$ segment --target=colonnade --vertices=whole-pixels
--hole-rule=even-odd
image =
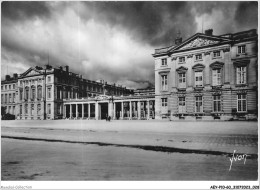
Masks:
[[[64,112],[63,118],[72,119],[94,119],[98,120],[107,118],[109,115],[112,119],[117,120],[130,119],[128,120],[137,119],[149,119],[154,118],[155,108],[155,100],[153,99],[151,100],[125,100],[107,101],[83,102],[70,102],[68,101],[64,103]]]

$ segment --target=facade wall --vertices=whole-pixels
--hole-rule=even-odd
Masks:
[[[173,120],[184,119],[200,119],[204,120],[211,119],[221,119],[225,120],[236,119],[252,119],[257,117],[257,34],[249,30],[250,34],[244,32],[242,38],[240,33],[234,34],[232,38],[213,37],[200,34],[196,34],[192,40],[183,42],[184,46],[180,45],[173,51],[170,47],[158,50],[153,56],[155,57],[155,85],[156,105],[155,110],[157,114],[157,119],[166,118],[162,111],[167,112],[165,109],[170,113],[169,118]],[[193,48],[181,49],[190,43],[192,45],[197,44]],[[167,75],[167,87],[164,89],[164,76],[161,75]],[[210,40],[215,40],[214,45],[199,45],[199,43],[210,44]],[[167,107],[162,106],[163,98],[167,98]],[[167,65],[163,64],[163,59],[167,59]],[[240,50],[243,45],[245,50]],[[202,108],[198,108],[200,104]]]

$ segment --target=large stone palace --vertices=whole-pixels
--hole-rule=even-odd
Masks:
[[[202,33],[198,33],[183,41],[179,35],[175,41],[175,45],[155,50],[153,56],[155,60],[155,118],[160,119],[169,117],[173,120],[178,120],[182,119],[189,120],[196,120],[200,119],[205,120],[219,119],[223,120],[238,119],[256,119],[257,115],[257,95],[258,89],[257,78],[258,62],[257,52],[258,54],[257,42],[258,36],[256,30],[251,30],[237,33],[220,35],[219,36],[213,35],[213,30],[209,29]]]
[[[175,40],[175,44],[168,47],[157,49],[153,55],[155,62],[155,88],[131,90],[115,84],[109,84],[103,80],[95,81],[83,79],[81,75],[70,72],[68,66],[56,68],[50,66],[30,68],[25,72],[19,75],[15,74],[11,78],[8,74],[1,84],[1,104],[5,107],[7,112],[15,115],[17,119],[104,119],[109,116],[113,119],[159,119],[182,120],[208,120],[257,119],[258,87],[257,80],[258,58],[257,42],[258,36],[256,30],[251,30],[237,33],[220,35],[213,35],[213,30],[209,29],[202,33],[198,33],[183,41],[179,35]]]

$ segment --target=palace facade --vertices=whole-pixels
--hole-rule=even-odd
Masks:
[[[85,98],[89,97],[93,98],[100,95],[114,95],[116,96],[133,94],[133,90],[125,89],[127,88],[113,84],[109,84],[103,80],[93,81],[81,78],[82,76],[69,71],[69,66],[54,68],[48,64],[44,68],[36,66],[30,68],[19,76],[16,73],[12,79],[9,75],[6,76],[6,80],[2,81],[1,88],[2,101],[1,105],[7,108],[7,112],[16,115],[16,119],[28,119],[32,120],[37,119],[59,119],[63,118],[64,112],[64,100],[77,99]]]
[[[257,119],[257,96],[258,88],[257,79],[258,59],[257,55],[258,51],[257,41],[258,37],[256,30],[252,30],[231,34],[226,34],[217,36],[212,34],[214,30],[210,29],[202,33],[198,33],[183,41],[180,36],[176,38],[175,45],[166,48],[156,49],[153,55],[155,62],[155,119],[169,118],[173,120],[178,120],[182,119],[189,120],[208,120],[219,119],[223,120],[242,119]]]

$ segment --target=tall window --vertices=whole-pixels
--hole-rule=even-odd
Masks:
[[[30,89],[32,90],[32,99],[35,100],[35,94],[36,96],[35,91],[36,91],[35,88]]]
[[[51,82],[51,76],[48,76],[47,79],[48,82]]]
[[[196,71],[195,74],[195,86],[198,87],[203,86],[203,72],[201,71]]]
[[[241,45],[243,46],[238,46],[238,54],[244,54],[245,52],[245,45]]]
[[[15,101],[15,96],[16,96],[14,92],[13,94],[13,104]]]
[[[167,75],[162,75],[161,78],[162,86],[162,90],[168,90],[167,79]]]
[[[195,99],[195,112],[203,112],[202,100],[202,96],[196,96]]]
[[[15,84],[13,84],[13,89],[15,89]]]
[[[29,97],[29,89],[30,88],[26,87],[25,92],[25,99],[27,100]]]
[[[4,96],[5,95],[1,94],[1,102],[4,103]]]
[[[179,80],[179,88],[186,88],[186,73],[180,73],[178,74]]]
[[[237,108],[238,112],[243,112],[247,111],[247,107],[246,103],[247,105],[246,94],[238,94],[237,97]]]
[[[51,114],[51,104],[48,104],[47,108],[48,112],[46,113]]]
[[[6,104],[8,102],[8,98],[6,93],[5,95],[5,100]]]
[[[22,105],[20,105],[20,113],[22,116]]]
[[[31,104],[31,115],[34,115],[34,104]]]
[[[19,96],[20,100],[22,100],[23,94],[23,89],[20,89],[20,98]]]
[[[37,91],[38,91],[37,94],[38,99],[41,99],[42,97],[42,87],[40,86],[38,86]]]
[[[47,92],[47,98],[50,99],[51,97],[51,87],[48,87]]]
[[[213,111],[216,112],[220,112],[221,110],[221,96],[220,95],[217,95],[213,96]]]
[[[12,101],[12,94],[9,94],[9,103],[13,102]]]
[[[197,54],[195,57],[196,60],[202,60],[202,54]]]
[[[28,114],[28,104],[25,104],[25,114]]]
[[[167,60],[168,59],[164,58],[160,61],[162,61],[161,64],[162,66],[166,66],[167,64]]]
[[[166,107],[167,105],[167,98],[163,98],[161,99],[162,103],[162,107]]]
[[[221,69],[216,69],[212,70],[212,85],[214,86],[221,85]]]
[[[246,67],[244,66],[240,66],[242,67],[237,67],[236,72],[237,70],[237,84],[246,84]]]
[[[180,97],[178,98],[179,100],[179,113],[183,113],[186,112],[185,99],[185,97]]]
[[[37,107],[37,115],[40,115],[41,113],[41,104],[38,104]]]

